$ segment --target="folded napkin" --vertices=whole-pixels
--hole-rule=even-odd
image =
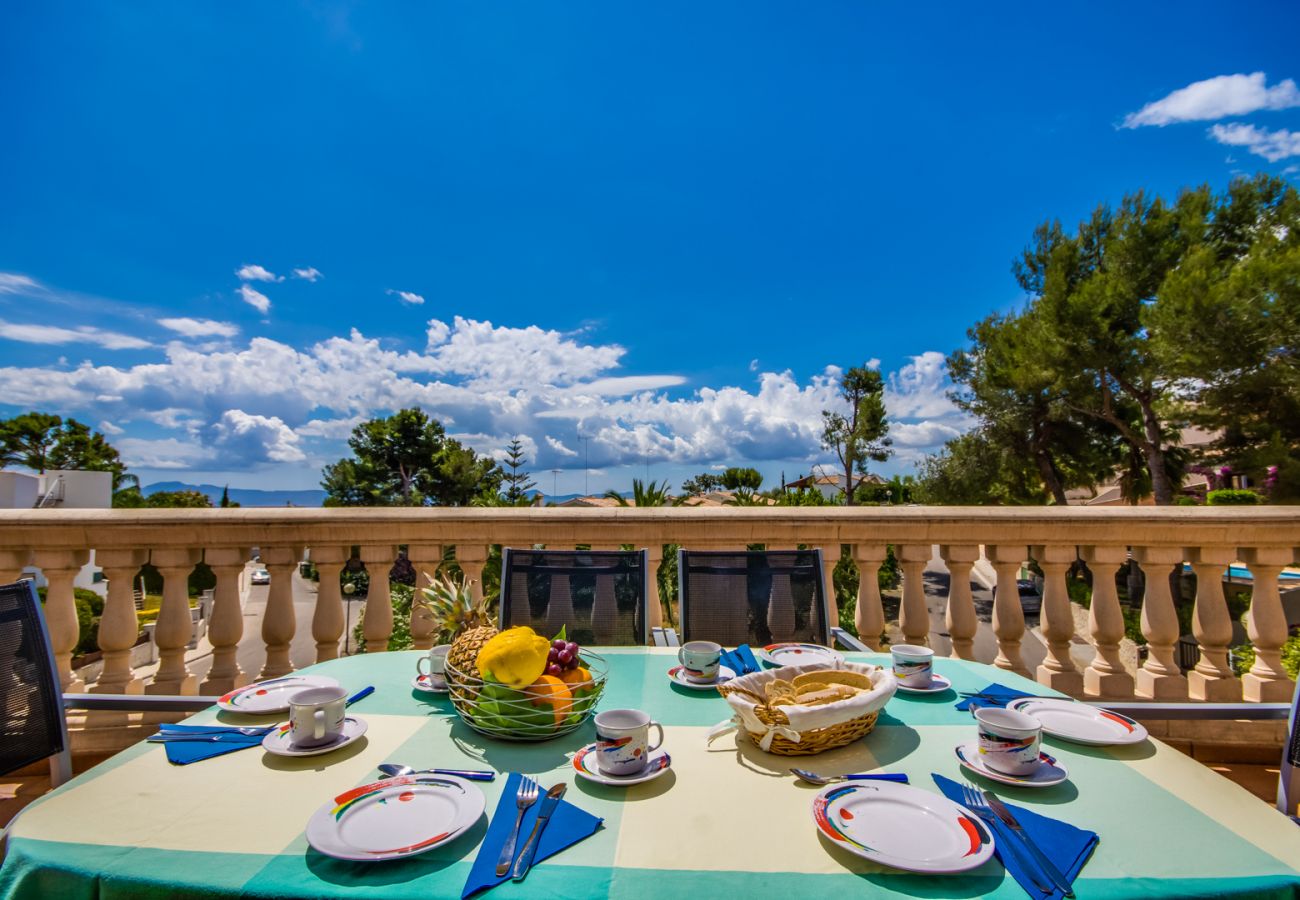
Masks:
[[[510,773],[462,893],[462,899],[511,879],[511,872],[501,877],[495,874],[497,860],[515,822],[518,812],[516,797],[521,779],[520,773]],[[603,820],[561,799],[540,837],[533,865],[588,837],[601,827]],[[542,783],[538,799],[524,814],[516,847],[516,858],[522,849],[537,819],[549,785]]]
[[[964,698],[954,706],[959,710],[967,710],[972,708],[991,707],[1004,707],[1013,700],[1035,695],[994,683],[982,689],[979,693],[989,695],[985,697],[976,697]]]
[[[1026,808],[1006,803],[1008,808],[1023,827],[1028,839],[1035,844],[1072,884],[1100,839],[1095,832],[1080,829],[1065,822],[1038,814]],[[994,817],[994,822],[983,822],[993,831],[995,839],[995,854],[1002,862],[1005,868],[1031,897],[1056,900],[1065,896],[1059,889],[1045,896],[1035,885],[1026,872],[1025,865],[1034,865],[1032,855],[1019,844],[1019,839],[1014,832]],[[960,805],[965,806],[960,784],[937,774],[932,774],[933,780],[947,798]],[[1008,845],[1014,848],[1009,852],[1003,852]]]
[[[761,670],[748,644],[743,644],[733,651],[723,650],[720,660],[720,664],[731,669],[738,675],[750,674]]]
[[[196,740],[170,741],[164,744],[168,761],[176,765],[184,765],[248,748],[261,745],[266,732],[261,730],[255,734],[243,734],[236,729],[218,726],[162,725],[159,734],[167,736],[193,736]],[[215,737],[217,740],[197,740],[201,737]]]

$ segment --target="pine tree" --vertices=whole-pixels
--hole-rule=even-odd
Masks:
[[[219,504],[219,508],[237,508],[241,506],[238,502],[232,502],[229,498],[228,489],[228,485],[223,488],[223,492]]]
[[[536,487],[536,483],[531,479],[528,472],[522,470],[527,461],[520,440],[516,437],[511,441],[506,450],[504,482],[506,486],[504,498],[508,505],[519,505],[529,500],[528,493]]]

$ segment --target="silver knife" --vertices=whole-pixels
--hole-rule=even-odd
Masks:
[[[567,789],[567,783],[561,782],[550,788],[541,803],[538,817],[526,843],[517,860],[511,879],[516,882],[524,880],[535,856],[541,835],[552,813]]]
[[[1021,825],[1014,817],[1005,804],[989,791],[984,791],[983,796],[995,814],[1020,840],[1031,852],[1044,873],[1066,897],[1074,897],[1071,884],[1044,853],[1031,841]]]

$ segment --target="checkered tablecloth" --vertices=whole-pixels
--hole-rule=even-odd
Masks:
[[[846,748],[800,760],[764,754],[745,739],[728,735],[706,746],[709,728],[730,717],[728,705],[714,693],[689,692],[669,684],[672,651],[620,647],[605,650],[611,678],[600,708],[639,707],[663,723],[673,764],[669,775],[628,789],[609,788],[574,778],[569,759],[594,736],[591,724],[567,737],[536,744],[503,743],[482,737],[458,721],[447,700],[411,690],[417,652],[354,656],[306,669],[335,677],[351,690],[373,683],[378,690],[350,710],[370,724],[365,739],[335,754],[291,760],[250,749],[179,768],[168,764],[161,746],[140,743],[33,804],[16,822],[0,876],[0,896],[29,898],[224,897],[458,898],[486,827],[486,819],[446,846],[404,861],[364,864],[333,860],[309,850],[303,827],[314,809],[349,787],[374,779],[379,762],[522,771],[545,785],[569,780],[569,800],[606,820],[597,834],[542,864],[522,883],[495,888],[492,897],[798,897],[864,893],[924,897],[1026,896],[995,860],[960,876],[924,876],[885,869],[827,846],[814,827],[809,807],[816,789],[795,783],[786,770],[793,763],[829,771],[907,772],[916,787],[937,792],[930,773],[962,777],[952,748],[974,736],[971,717],[954,709],[954,695],[894,697],[871,735]],[[1300,896],[1300,828],[1226,779],[1158,741],[1127,748],[1090,748],[1048,739],[1052,752],[1070,769],[1070,781],[1049,789],[1004,788],[1006,799],[1099,833],[1101,843],[1076,884],[1078,897]],[[984,665],[940,658],[935,667],[961,690],[976,690],[993,681],[1041,693],[1040,686]],[[505,779],[484,786],[490,816]],[[188,720],[208,723],[218,718],[213,709]],[[222,714],[222,720],[241,725],[259,720]]]

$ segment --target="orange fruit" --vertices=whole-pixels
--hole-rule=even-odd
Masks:
[[[583,690],[591,686],[592,682],[592,677],[590,672],[585,668],[579,666],[571,669],[565,670],[560,677],[563,682],[570,686],[571,691],[576,692]]]
[[[530,697],[530,703],[535,706],[550,706],[557,727],[561,726],[572,708],[573,696],[567,684],[558,677],[543,674],[525,690]]]

